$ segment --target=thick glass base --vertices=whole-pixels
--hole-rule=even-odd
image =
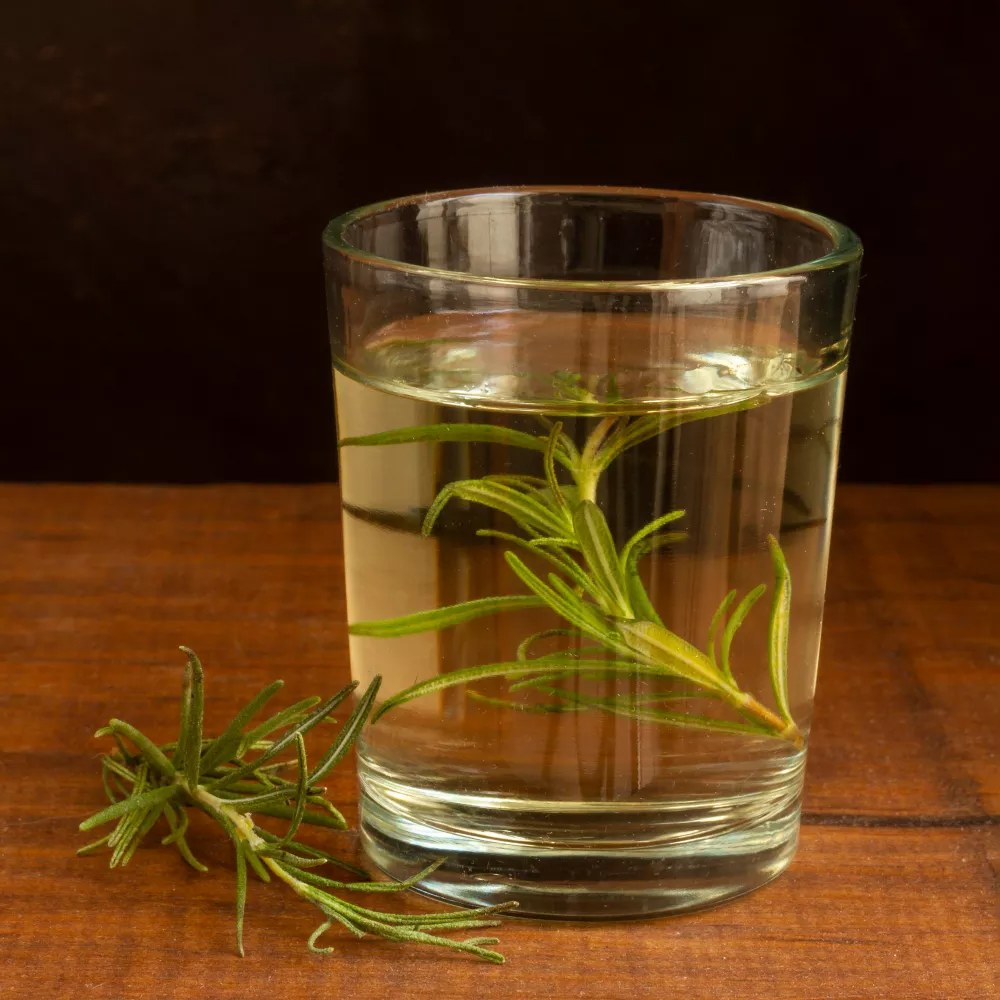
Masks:
[[[470,907],[517,900],[519,915],[540,918],[583,920],[622,919],[683,912],[706,907],[752,891],[776,877],[790,864],[796,849],[800,810],[797,790],[766,808],[725,809],[729,823],[706,822],[703,806],[701,819],[706,831],[700,835],[690,805],[683,816],[676,809],[611,811],[577,804],[540,804],[537,813],[526,817],[524,802],[506,810],[502,803],[490,802],[491,817],[456,802],[428,801],[425,816],[418,817],[412,801],[404,816],[395,795],[391,807],[367,782],[361,797],[361,830],[365,850],[374,863],[393,878],[404,879],[444,856],[446,862],[416,887],[425,894]]]

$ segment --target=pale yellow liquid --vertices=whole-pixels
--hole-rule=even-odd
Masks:
[[[790,703],[799,728],[808,733],[818,654],[843,374],[840,361],[803,372],[770,327],[752,337],[754,348],[672,356],[651,367],[643,322],[586,330],[584,354],[578,337],[531,317],[507,324],[461,314],[447,324],[395,327],[368,347],[365,379],[336,373],[339,433],[345,437],[433,423],[485,422],[540,434],[539,413],[556,414],[579,445],[608,413],[670,412],[753,398],[759,404],[737,413],[686,423],[627,452],[610,467],[596,494],[619,546],[636,530],[669,510],[685,509],[683,540],[646,558],[641,567],[650,597],[668,629],[704,649],[712,616],[726,592],[773,583],[767,536],[779,538],[793,578],[789,684]],[[546,699],[529,691],[516,694],[519,709],[499,706],[487,699],[511,700],[504,680],[449,689],[393,710],[365,732],[358,745],[364,831],[374,859],[397,875],[413,864],[447,854],[459,860],[443,869],[430,890],[470,901],[519,898],[525,911],[546,915],[605,916],[688,908],[746,890],[784,868],[794,847],[804,753],[777,739],[679,728],[594,710],[554,713],[531,711]],[[478,528],[517,530],[507,517],[474,505],[449,504],[431,538],[419,533],[423,515],[442,485],[493,473],[541,474],[541,455],[496,444],[411,444],[345,448],[341,455],[348,610],[351,622],[387,618],[483,597],[526,592],[502,557],[511,544],[475,535]],[[351,637],[352,671],[363,685],[379,673],[385,696],[454,669],[513,659],[518,643],[531,633],[563,624],[550,609],[534,609],[484,618],[440,631],[396,638]],[[749,616],[733,647],[733,670],[741,688],[773,707],[767,656],[768,593]],[[587,409],[551,395],[552,374],[583,368],[581,384],[599,400]],[[645,693],[648,681],[579,678],[578,691],[592,697]],[[617,354],[611,395],[645,393],[645,407],[608,399],[608,357]],[[728,718],[724,706],[691,701],[688,710]],[[598,340],[606,346],[601,364],[593,362]],[[570,887],[587,885],[586,901]]]

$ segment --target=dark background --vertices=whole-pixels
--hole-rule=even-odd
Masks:
[[[5,0],[0,14],[0,325],[5,363],[0,412],[0,478],[84,480],[313,480],[336,474],[319,237],[327,218],[363,203],[425,190],[504,183],[607,183],[711,190],[789,203],[833,216],[859,231],[866,249],[847,408],[841,476],[857,480],[990,480],[1000,469],[990,417],[997,379],[991,309],[997,232],[990,201],[995,169],[988,138],[995,130],[995,27],[949,3],[917,11],[910,3],[750,4],[466,4],[339,0]]]

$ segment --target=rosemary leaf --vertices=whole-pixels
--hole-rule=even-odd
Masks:
[[[508,533],[489,529],[479,529],[476,534],[481,537],[496,537],[508,541],[533,554],[544,559],[572,580],[575,585],[588,593],[596,600],[600,598],[601,592],[596,584],[587,575],[584,569],[564,550],[578,547],[574,539],[543,537],[534,538],[529,541]]]
[[[557,577],[551,574],[548,583],[544,582],[535,574],[513,553],[509,551],[505,553],[505,559],[517,576],[546,604],[582,632],[593,637],[604,640],[610,631],[593,606],[586,603]]]
[[[237,950],[240,957],[244,957],[243,931],[247,889],[247,863],[243,843],[239,840],[235,840],[236,881],[236,930]]]
[[[302,719],[321,700],[314,696],[302,700],[276,713],[253,729],[243,735],[240,746],[241,753],[245,753],[247,749],[255,749],[262,738],[286,726],[293,725]]]
[[[621,563],[605,518],[599,507],[591,501],[585,500],[579,504],[573,516],[574,528],[590,573],[606,596],[607,605],[605,609],[608,613],[617,617],[631,617],[632,613],[621,571]]]
[[[347,830],[347,823],[341,813],[331,806],[327,806],[323,813],[306,809],[303,818],[303,822],[310,825],[332,829]],[[276,818],[290,820],[294,814],[294,809],[277,803],[273,803],[256,807],[253,811],[260,814]]]
[[[552,427],[546,445],[543,461],[545,476],[549,489],[554,500],[557,505],[564,508],[568,506],[556,474],[555,465],[555,456],[563,425],[557,421]]]
[[[141,821],[136,825],[127,842],[122,842],[112,855],[110,867],[123,866],[129,862],[140,844],[159,819],[163,812],[163,804],[146,809],[142,816]]]
[[[495,443],[542,452],[547,451],[547,438],[487,424],[462,424],[455,423],[409,427],[375,434],[345,438],[338,443],[341,448],[346,447],[427,442],[450,443],[454,442]]]
[[[133,784],[137,775],[131,771],[122,763],[109,755],[105,754],[101,757],[103,767],[112,772],[117,776]]]
[[[267,883],[271,881],[271,875],[256,851],[248,850],[244,846],[244,853],[246,860],[257,876],[262,882]]]
[[[439,630],[502,611],[541,607],[546,606],[541,599],[525,595],[513,595],[478,599],[394,618],[354,623],[348,627],[350,634],[381,637],[394,637],[434,630]]]
[[[710,689],[721,689],[730,686],[728,681],[712,664],[706,654],[665,628],[654,623],[642,621],[618,621],[618,627],[624,637],[625,643],[640,657],[649,662],[660,664],[673,673]]]
[[[172,831],[169,839],[165,838],[162,843],[174,843],[184,861],[195,870],[201,872],[207,872],[208,868],[193,855],[184,835],[188,825],[187,811],[182,808],[175,812],[170,802],[166,802],[164,806],[164,812]]]
[[[590,635],[598,639],[610,648],[614,648],[613,636],[614,630],[607,616],[601,608],[584,600],[576,593],[560,578],[553,574],[549,574],[548,581],[552,588],[565,600],[572,603],[576,609],[578,616],[589,625]]]
[[[452,497],[484,505],[507,515],[523,528],[528,528],[542,535],[561,535],[566,532],[569,519],[565,512],[548,506],[539,499],[537,493],[529,496],[502,484],[478,480],[463,480],[451,484],[443,489],[439,495],[447,494],[446,501]],[[423,531],[425,535],[429,534],[432,512],[441,510],[433,505],[425,520]]]
[[[475,691],[466,692],[467,698],[479,704],[521,712],[536,714],[545,714],[564,713],[574,709],[561,704],[542,704],[491,697]]]
[[[634,549],[642,542],[668,524],[685,517],[686,511],[682,510],[675,510],[653,520],[633,534],[622,548],[620,556],[620,565],[623,570],[628,566]]]
[[[286,786],[247,796],[225,796],[219,800],[227,806],[243,811],[257,811],[261,808],[273,804],[287,802],[294,797],[294,792]],[[210,784],[209,789],[217,795],[226,790]],[[296,740],[301,738],[300,734],[295,733],[292,738]]]
[[[305,812],[307,789],[310,781],[305,743],[301,734],[296,734],[295,743],[297,762],[298,783],[291,820],[283,840],[286,844],[293,840],[302,822]],[[353,735],[348,742],[349,744],[353,739]]]
[[[721,646],[721,667],[723,672],[730,681],[734,680],[730,662],[730,651],[733,640],[738,630],[754,605],[766,590],[765,584],[760,584],[748,593],[737,606],[724,629]]]
[[[117,719],[112,719],[109,723],[109,727],[114,735],[127,737],[137,748],[142,757],[166,779],[171,780],[175,777],[176,772],[174,766],[161,749],[134,727],[127,723]]]
[[[213,782],[208,786],[210,791],[217,791],[251,774],[261,765],[271,760],[292,744],[298,735],[304,735],[321,722],[342,701],[348,696],[353,687],[339,693],[320,705],[267,749],[262,752],[258,758],[227,773],[226,776]]]
[[[775,576],[775,584],[769,623],[769,663],[773,692],[781,717],[794,727],[788,699],[788,650],[791,604],[791,579],[786,560],[776,539],[770,534],[768,540]]]
[[[237,753],[243,736],[243,730],[249,722],[260,710],[283,686],[283,681],[278,680],[265,687],[236,715],[221,735],[213,741],[202,756],[201,769],[203,774],[208,773],[227,761]]]
[[[359,700],[353,712],[345,722],[337,739],[323,756],[313,771],[308,777],[308,784],[313,785],[320,780],[341,761],[353,744],[371,712],[381,684],[381,677],[376,677]],[[306,771],[304,757],[300,761],[300,768],[302,772]],[[293,819],[293,827],[297,826]],[[305,796],[303,790],[303,801]]]
[[[297,852],[312,858],[323,860],[345,871],[349,872],[365,880],[370,880],[371,876],[363,869],[313,846],[295,841],[287,845]],[[269,843],[278,844],[283,839],[257,827],[256,832],[259,837]]]
[[[183,690],[181,723],[177,749],[174,755],[174,766],[183,770],[187,783],[193,787],[198,781],[201,759],[203,732],[204,698],[203,687],[203,668],[196,654],[186,647],[181,647],[188,657]]]
[[[382,703],[372,715],[372,723],[376,722],[390,710],[412,700],[455,686],[498,677],[511,678],[535,674],[552,673],[551,668],[560,662],[553,657],[528,661],[505,661],[454,670],[418,683],[395,694]],[[589,670],[657,677],[678,677],[677,671],[670,667],[652,662],[579,659],[567,656],[564,662],[567,675],[576,675]]]
[[[76,852],[77,856],[85,856],[93,853],[100,848],[107,845],[111,835],[110,833],[80,848]]]
[[[331,946],[322,948],[317,946],[318,939],[333,926],[333,921],[328,920],[318,926],[307,940],[307,946],[312,953],[323,955],[331,954],[335,949]]]
[[[159,786],[114,803],[92,815],[78,826],[81,831],[86,831],[131,812],[164,802],[176,795],[181,789],[172,786]]]
[[[182,808],[175,810],[172,804],[168,802],[164,804],[164,812],[172,831],[161,839],[161,844],[166,846],[175,843],[185,835],[189,825],[189,821],[186,810]]]
[[[616,703],[614,699],[592,699],[579,695],[572,695],[579,703],[631,718],[674,725],[684,728],[691,728],[746,735],[769,736],[774,734],[758,724],[727,721],[685,712],[676,712],[649,708],[637,703],[627,700]]]
[[[737,596],[737,591],[734,589],[729,591],[720,603],[711,620],[708,632],[708,644],[707,649],[710,661],[715,669],[720,669],[720,664],[717,655],[716,647],[719,630],[723,627],[728,609]],[[730,671],[722,669],[731,680],[732,676]]]
[[[638,550],[633,548],[624,570],[631,605],[635,614],[641,618],[662,626],[663,622],[652,603],[640,576],[636,562]]]
[[[108,846],[116,851],[123,838],[128,837],[135,825],[141,821],[141,815],[145,807],[131,809],[123,815],[109,839]],[[135,783],[128,798],[137,799],[148,787],[148,765],[142,763],[137,770]],[[115,866],[115,855],[113,854],[111,867]]]

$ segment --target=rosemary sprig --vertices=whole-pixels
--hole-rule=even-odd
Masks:
[[[491,476],[445,484],[428,509],[422,529],[429,536],[445,506],[455,500],[478,504],[508,516],[521,533],[480,528],[480,536],[500,538],[513,546],[504,557],[528,593],[484,598],[390,619],[353,623],[349,629],[356,635],[390,637],[446,628],[475,618],[528,607],[549,607],[565,625],[524,639],[515,661],[463,667],[400,691],[379,706],[373,721],[395,706],[444,688],[496,677],[507,679],[511,693],[528,688],[551,699],[532,710],[555,711],[593,709],[666,724],[778,738],[800,748],[804,741],[789,706],[787,653],[792,584],[784,554],[774,536],[767,537],[775,578],[769,628],[768,659],[776,712],[738,685],[730,658],[736,633],[767,588],[761,583],[736,603],[736,591],[724,596],[712,620],[704,650],[668,629],[655,609],[639,573],[640,559],[685,537],[682,531],[664,530],[685,518],[682,509],[666,513],[637,530],[618,550],[597,499],[600,478],[622,453],[681,424],[748,409],[764,401],[757,396],[739,402],[681,413],[599,418],[580,449],[558,423],[542,419],[545,432],[537,435],[483,424],[446,424],[419,426],[341,440],[342,447],[428,442],[500,443],[541,453],[542,476]],[[669,683],[665,689],[649,693],[653,701],[672,698],[678,680],[695,689],[693,697],[724,702],[740,717],[731,721],[691,712],[662,710],[634,697],[592,698],[551,685],[594,670]],[[537,638],[555,633],[591,647],[586,659],[572,653],[531,655]],[[551,571],[543,578],[520,556],[526,551],[550,564]],[[479,698],[499,708],[517,706],[516,701]],[[584,391],[571,379],[563,387],[576,398]],[[560,481],[560,468],[572,481]]]
[[[325,919],[307,941],[311,951],[326,954],[334,949],[317,945],[320,937],[336,923],[359,937],[371,934],[394,941],[427,944],[463,952],[494,963],[503,963],[503,956],[489,947],[498,941],[493,937],[472,937],[461,941],[441,936],[443,932],[495,927],[500,913],[513,909],[517,903],[432,914],[404,915],[371,909],[343,898],[343,893],[383,893],[407,890],[429,875],[444,859],[402,882],[375,882],[360,868],[295,838],[303,824],[344,829],[347,824],[317,783],[345,757],[374,705],[380,678],[371,683],[319,762],[310,770],[303,736],[319,724],[332,721],[330,715],[357,687],[353,683],[325,701],[311,697],[277,713],[251,729],[249,724],[282,686],[281,680],[268,685],[239,712],[219,737],[207,738],[203,734],[204,672],[195,652],[181,646],[188,658],[184,678],[178,740],[159,746],[130,724],[114,718],[94,735],[112,737],[117,748],[101,757],[104,789],[110,804],[79,824],[84,832],[117,820],[113,830],[77,852],[83,856],[104,847],[111,849],[110,868],[125,866],[161,817],[170,829],[160,843],[174,845],[187,863],[199,871],[208,870],[194,855],[187,840],[188,809],[197,808],[217,821],[234,845],[236,872],[236,929],[238,954],[242,955],[248,867],[262,882],[277,878],[319,909]],[[288,820],[288,829],[280,836],[256,824],[253,813]],[[342,882],[316,873],[322,865],[332,865],[356,877]],[[282,759],[287,750],[294,754],[293,760]]]

